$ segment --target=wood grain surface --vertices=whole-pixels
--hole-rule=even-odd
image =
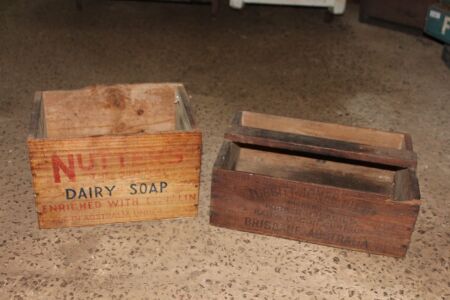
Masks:
[[[83,98],[90,89],[82,89],[79,96],[76,92],[66,92],[36,93],[30,133],[28,140],[29,155],[40,228],[50,228],[93,225],[99,224],[195,216],[197,213],[202,135],[193,122],[188,98],[181,85],[138,85],[125,87],[129,95],[138,95],[136,100],[133,96],[122,98],[124,108],[122,112],[117,111],[118,107],[102,107],[107,98]],[[75,111],[81,112],[82,107],[90,108],[91,102],[96,102],[85,123],[81,117],[72,116],[67,119],[62,114],[58,116],[59,109],[63,113],[70,113],[70,107],[76,107]],[[112,120],[116,117],[129,125],[123,126],[123,131],[118,132],[114,126],[118,124]],[[101,91],[121,90],[124,86],[119,86],[96,88]],[[103,117],[96,122],[94,111],[99,107]],[[135,111],[142,108],[144,118],[139,121]],[[67,127],[67,120],[78,120],[73,128]],[[141,93],[150,90],[147,104]],[[47,103],[43,98],[47,95]]]
[[[287,180],[255,174],[229,170],[217,169],[213,174],[210,224],[217,226],[297,240],[369,252],[373,253],[400,257],[405,256],[420,206],[420,201],[412,200],[399,202],[393,201],[384,195],[337,188],[329,186]]]
[[[265,146],[270,147],[318,154],[397,167],[416,169],[417,164],[417,155],[412,150],[409,134],[384,132],[373,129],[356,128],[335,124],[316,122],[248,112],[238,112],[235,116],[231,125],[225,134],[225,138],[239,143]]]
[[[241,126],[242,114],[238,114],[226,136],[227,140],[223,143],[214,166],[211,193],[211,208],[210,223],[220,227],[268,235],[391,256],[401,257],[406,254],[421,204],[419,187],[414,169],[406,166],[415,166],[415,157],[410,136],[406,134],[400,140],[388,134],[395,142],[392,148],[357,144],[343,140],[328,140],[325,133],[307,133],[315,136],[303,136],[309,130],[300,126],[301,131],[290,130],[277,124],[271,128],[271,119],[251,123],[271,130]],[[385,133],[377,133],[381,139]],[[335,138],[340,133],[332,133]],[[289,128],[295,128],[295,123]]]
[[[137,84],[129,85],[104,86],[98,85],[78,90],[58,91],[46,91],[42,93],[42,97],[47,133],[47,137],[58,138],[105,135],[116,134],[133,134],[147,132],[175,130],[176,93],[178,86],[174,84]]]

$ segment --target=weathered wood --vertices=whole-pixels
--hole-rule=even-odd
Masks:
[[[151,120],[141,122],[148,125],[138,134],[127,133],[118,134],[112,131],[105,135],[92,136],[99,131],[95,122],[90,130],[80,121],[73,131],[74,137],[64,131],[65,126],[59,126],[56,107],[51,107],[41,110],[42,105],[52,105],[57,103],[57,97],[48,102],[36,100],[35,108],[45,113],[45,120],[44,115],[33,112],[33,119],[28,143],[31,168],[40,228],[51,228],[171,218],[196,216],[197,212],[201,147],[201,133],[189,121],[192,116],[183,116],[187,120],[181,128],[175,131],[175,115],[180,106],[189,106],[189,102],[176,102],[175,93],[160,103],[172,106],[172,115],[173,130],[165,131],[160,127],[155,127]],[[50,120],[50,133],[36,134],[41,130],[37,124],[42,123],[46,124]],[[147,115],[156,115],[160,107],[156,104]],[[132,97],[126,100],[125,106],[136,102]],[[126,112],[121,118],[124,123],[128,121]],[[95,98],[90,100],[103,102],[104,99]],[[76,92],[69,92],[71,100]],[[133,86],[127,86],[132,94]],[[88,103],[90,99],[84,99],[82,103]],[[180,111],[186,114],[189,109]],[[84,96],[86,90],[80,90]],[[177,85],[169,85],[170,89]],[[146,102],[141,97],[140,102]]]
[[[175,119],[176,115],[176,95],[179,85],[175,84],[133,84],[135,85],[93,86],[81,90],[58,91],[44,91],[42,97],[48,137],[57,138],[92,136],[118,134],[135,134],[144,132],[167,131],[176,129]]]
[[[405,135],[401,133],[389,132],[368,128],[355,127],[300,119],[291,118],[280,116],[244,111],[237,116],[241,115],[240,120],[234,120],[234,124],[252,128],[256,128],[286,133],[323,138],[333,140],[339,140],[358,144],[362,144],[377,147],[400,149],[404,148]]]
[[[42,107],[42,93],[40,92],[36,92],[34,98],[32,107],[32,111],[31,118],[29,128],[29,137],[32,138],[38,138],[42,137],[42,131],[44,131],[42,127],[42,120],[41,116],[43,115]]]
[[[406,133],[404,135],[405,140],[404,141],[404,149],[410,151],[414,151],[412,141],[411,135]]]
[[[337,187],[354,189],[383,194],[389,196],[393,194],[392,183],[394,181],[395,171],[380,169],[352,164],[323,160],[285,153],[279,153],[270,151],[249,149],[242,146],[238,152],[239,158],[234,166],[234,170],[298,181],[306,181],[317,184],[326,185],[332,185]]]
[[[396,172],[394,180],[395,186],[394,196],[395,200],[400,201],[412,199],[420,199],[420,192],[417,178],[416,177],[415,172],[409,169],[403,169]]]
[[[259,121],[245,122],[244,115],[248,118],[254,113],[244,112],[235,116],[232,126],[226,131],[225,138],[240,143],[257,145],[319,154],[374,163],[398,167],[413,168],[417,167],[417,156],[410,148],[409,138],[405,134],[384,132],[368,129],[350,130],[348,126],[337,125],[333,132],[333,124],[299,120],[300,125],[295,124],[296,119],[270,116],[266,123],[259,119],[270,115],[257,114]],[[385,136],[390,139],[390,143],[379,141]],[[346,136],[351,136],[353,132],[358,136],[347,140]],[[364,133],[369,134],[369,139],[363,137]],[[355,141],[362,142],[366,140],[366,144],[356,143]],[[324,127],[324,132],[319,131]]]
[[[224,136],[230,140],[224,142],[214,165],[211,192],[211,210],[210,223],[217,226],[256,233],[398,257],[406,254],[421,204],[418,182],[415,173],[416,158],[410,136],[406,134],[379,132],[367,129],[350,129],[337,126],[334,133],[333,125],[300,120],[298,125],[294,120],[270,116],[264,123],[264,115],[239,112],[234,118],[230,129]],[[368,133],[373,138],[368,138],[363,135]]]
[[[210,223],[216,226],[292,239],[392,256],[405,256],[420,206],[420,201],[414,200],[396,202],[383,195],[347,189],[341,189],[330,186],[285,180],[279,178],[243,172],[235,172],[231,170],[215,169],[213,173],[211,211]]]
[[[238,146],[236,144],[232,143],[223,143],[223,144],[220,149],[216,160],[214,166],[214,168],[219,168],[234,169],[238,158],[239,156],[240,150]]]
[[[196,123],[193,116],[192,109],[190,103],[190,98],[183,86],[177,88],[176,93],[176,104],[180,106],[177,110],[177,114],[180,118],[180,127],[177,127],[177,129],[184,128],[182,129],[189,130],[197,127]]]

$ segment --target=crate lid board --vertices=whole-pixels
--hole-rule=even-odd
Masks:
[[[405,133],[388,132],[372,129],[362,128],[290,118],[265,114],[244,111],[237,113],[233,119],[232,124],[225,134],[225,138],[238,143],[262,146],[311,153],[333,157],[366,162],[402,168],[415,168],[417,164],[417,155],[413,150],[410,136]]]

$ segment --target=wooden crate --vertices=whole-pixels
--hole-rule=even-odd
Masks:
[[[132,85],[94,86],[83,89],[68,91],[48,91],[36,93],[32,115],[31,130],[28,140],[29,155],[40,228],[50,228],[92,225],[98,224],[196,216],[197,212],[202,137],[193,120],[188,96],[182,84],[136,84]]]
[[[392,256],[405,256],[420,206],[420,193],[415,173],[416,159],[409,134],[387,132],[246,112],[241,112],[235,118],[214,165],[211,196],[211,210],[210,223],[214,225],[239,230]]]

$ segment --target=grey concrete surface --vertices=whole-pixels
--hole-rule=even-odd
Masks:
[[[248,6],[242,11],[232,11],[224,4],[218,17],[210,18],[208,5],[196,5],[133,2],[85,1],[84,12],[75,11],[74,1],[41,0],[37,1],[5,0],[0,5],[0,299],[256,299],[450,299],[449,262],[450,258],[449,205],[450,184],[450,72],[440,59],[442,46],[422,36],[413,36],[358,23],[358,6],[350,4],[346,14],[329,24],[323,22],[323,10],[285,7]],[[216,228],[208,225],[211,170],[226,125],[235,111],[244,109],[323,121],[407,132],[411,133],[419,159],[418,174],[424,201],[407,256],[403,260]],[[199,218],[55,230],[38,230],[25,142],[34,90],[78,88],[96,83],[173,82],[184,82],[193,97],[194,112],[204,135]]]

